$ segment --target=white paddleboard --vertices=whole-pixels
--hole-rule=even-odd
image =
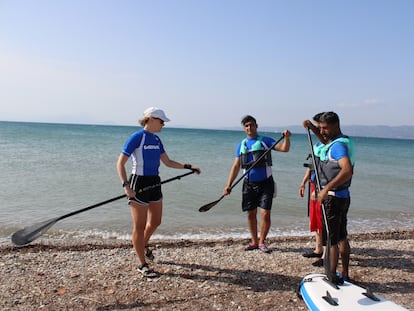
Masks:
[[[329,310],[336,310],[359,311],[357,310],[394,311],[403,310],[407,311],[409,310],[374,293],[367,291],[367,289],[346,281],[342,285],[334,286],[328,280],[325,274],[309,274],[303,278],[300,287],[300,294],[309,310],[315,311],[318,310],[322,311]]]

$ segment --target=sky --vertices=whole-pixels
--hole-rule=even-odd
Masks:
[[[153,0],[149,1],[107,0],[0,0],[0,120],[9,121],[136,125],[144,110],[151,106],[162,108],[171,120],[168,125],[172,127],[219,128],[240,126],[240,119],[247,114],[255,116],[260,126],[281,126],[298,125],[320,111],[336,111],[344,125],[414,125],[414,0],[255,0]]]

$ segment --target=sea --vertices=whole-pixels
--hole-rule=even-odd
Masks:
[[[0,122],[0,244],[8,244],[13,233],[20,229],[82,209],[122,195],[123,190],[116,171],[116,162],[125,141],[140,126],[87,125],[14,122]],[[201,175],[194,174],[163,184],[164,206],[162,223],[154,235],[153,239],[202,239],[249,238],[246,215],[241,210],[241,183],[235,186],[231,195],[224,198],[210,210],[202,213],[197,209],[220,198],[235,156],[236,145],[245,137],[243,130],[225,130],[174,128],[166,126],[159,135],[170,158],[185,163],[190,163],[201,168]],[[355,145],[356,161],[351,189],[351,205],[348,217],[349,233],[410,229],[414,228],[414,140],[374,138],[370,137],[352,137]],[[307,196],[300,198],[298,190],[306,169],[304,165],[310,150],[308,138],[305,132],[291,135],[291,148],[288,153],[272,152],[274,177],[277,183],[277,196],[273,203],[270,236],[310,235],[307,207]],[[130,210],[124,198],[60,220],[52,226],[39,240],[88,238],[130,240],[132,226]],[[183,174],[186,170],[172,169],[161,165],[160,176],[164,180]],[[260,132],[277,139],[281,136],[281,132]]]

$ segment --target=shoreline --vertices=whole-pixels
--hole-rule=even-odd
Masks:
[[[47,232],[44,236],[37,239],[29,244],[22,246],[13,245],[9,238],[7,242],[0,245],[0,254],[11,251],[27,249],[35,250],[37,248],[41,249],[48,248],[60,250],[89,250],[94,247],[98,249],[107,248],[128,248],[133,247],[130,240],[114,238],[97,238],[93,236],[77,238],[66,237],[57,239],[51,237],[47,237]],[[233,243],[248,243],[250,238],[244,237],[219,237],[217,238],[197,238],[193,239],[187,238],[174,238],[170,239],[166,238],[151,239],[150,244],[154,247],[165,247],[169,248],[173,247],[194,246],[205,246]],[[414,239],[414,229],[402,228],[382,231],[370,231],[348,234],[349,241],[358,241],[368,239],[382,240],[397,239]],[[308,234],[298,235],[288,235],[272,236],[267,238],[268,243],[281,242],[289,242],[306,243],[311,242],[315,234],[308,232]]]
[[[314,235],[270,237],[267,242],[272,253],[267,255],[259,251],[246,252],[241,249],[248,239],[170,240],[155,240],[151,242],[156,257],[152,266],[162,275],[155,279],[145,279],[136,272],[137,261],[131,242],[115,240],[40,240],[23,247],[8,245],[0,246],[2,261],[0,265],[1,293],[0,310],[25,310],[30,309],[55,310],[177,310],[307,310],[304,302],[297,296],[296,291],[303,276],[312,273],[323,273],[323,269],[310,265],[314,260],[302,257],[302,253],[311,250],[314,245]],[[410,310],[414,310],[414,229],[358,233],[349,235],[351,246],[350,277],[378,294],[395,302]]]

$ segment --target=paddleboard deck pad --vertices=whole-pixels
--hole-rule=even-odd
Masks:
[[[386,311],[397,311],[402,310],[407,311],[409,310],[368,290],[367,289],[347,281],[340,285],[333,285],[328,279],[325,274],[309,274],[303,278],[299,289],[299,293],[307,306],[309,310],[315,311],[336,310],[361,311],[365,310]]]

